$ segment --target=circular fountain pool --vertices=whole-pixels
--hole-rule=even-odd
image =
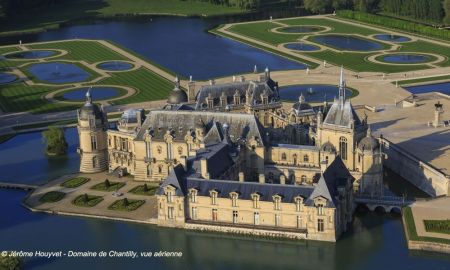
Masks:
[[[411,39],[405,36],[396,35],[386,34],[380,34],[372,36],[376,39],[384,41],[388,41],[396,43],[406,42],[411,41]]]
[[[318,26],[286,26],[288,27],[283,27],[278,29],[279,32],[288,33],[309,33],[314,32],[323,31],[325,28]]]
[[[34,59],[45,58],[53,56],[57,54],[58,53],[57,51],[49,50],[29,50],[31,51],[26,51],[16,52],[5,55],[6,58],[11,59]]]
[[[97,67],[103,70],[110,71],[124,71],[132,69],[134,67],[133,64],[127,62],[121,61],[107,61],[109,62],[104,62],[97,65]]]
[[[315,45],[302,43],[301,42],[297,42],[295,43],[289,43],[284,45],[285,48],[297,51],[315,51],[320,50],[320,47]]]
[[[417,64],[429,62],[435,60],[436,58],[430,55],[420,54],[387,54],[385,55],[381,55],[377,57],[376,56],[376,60],[389,63],[400,64]]]
[[[48,62],[46,63],[39,63],[30,65],[27,69],[34,77],[41,81],[45,83],[59,84],[64,83],[70,83],[81,82],[89,80],[91,76],[91,74],[78,65],[72,63],[54,62]]]
[[[125,92],[122,88],[108,87],[104,87],[100,86],[98,87],[92,87],[90,91],[92,100],[94,101],[105,100],[115,98],[121,95]],[[86,93],[90,87],[84,87],[82,88],[78,88],[72,89],[58,93],[55,97],[57,99],[69,101],[84,101],[86,98]]]
[[[280,89],[280,97],[282,100],[293,101],[295,102],[298,101],[300,95],[303,93],[307,102],[322,102],[326,100],[329,101],[333,101],[334,97],[338,96],[339,91],[337,86],[333,85],[316,85],[310,84],[312,85],[297,85],[282,87]],[[352,91],[348,89],[346,91],[346,96],[349,97],[352,95]]]
[[[9,84],[14,82],[19,78],[16,75],[8,73],[4,73],[0,72],[0,85]]]

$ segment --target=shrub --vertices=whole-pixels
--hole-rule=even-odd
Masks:
[[[81,177],[76,177],[71,179],[70,179],[62,183],[60,186],[68,188],[75,188],[80,186],[86,183],[91,180],[89,178]]]
[[[143,200],[133,200],[125,198],[124,199],[118,200],[116,201],[108,207],[109,210],[124,211],[133,211],[137,209],[145,203],[145,201]]]
[[[77,206],[84,207],[92,207],[98,204],[99,203],[103,200],[103,197],[99,196],[84,194],[82,195],[80,195],[73,200],[72,203],[73,204]]]
[[[64,198],[65,194],[65,193],[57,191],[51,191],[44,194],[44,195],[39,198],[39,201],[43,203],[50,203],[59,201]]]

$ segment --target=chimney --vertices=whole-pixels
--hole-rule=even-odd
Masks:
[[[264,184],[265,182],[265,175],[263,174],[259,174],[259,183],[260,183]]]
[[[210,176],[208,172],[207,160],[206,158],[202,158],[200,161],[201,172],[201,176],[205,179],[209,179],[210,177]]]
[[[245,175],[244,177],[244,172],[239,172],[239,182],[244,182],[245,181],[244,179]]]

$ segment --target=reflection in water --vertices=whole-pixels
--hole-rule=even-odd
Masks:
[[[0,250],[34,250],[91,251],[112,250],[125,251],[130,250],[139,251],[183,251],[183,258],[148,258],[129,259],[125,258],[87,259],[66,258],[53,260],[35,259],[26,261],[26,269],[121,269],[145,268],[150,269],[284,269],[325,269],[329,270],[360,269],[444,269],[450,262],[447,257],[429,257],[424,253],[409,254],[403,234],[400,218],[371,213],[357,214],[350,230],[336,244],[307,241],[298,241],[276,240],[236,236],[225,234],[202,233],[177,229],[161,228],[151,225],[146,225],[71,217],[66,217],[31,213],[19,204],[25,192],[0,190],[0,202],[6,214],[0,216]]]
[[[76,152],[76,148],[79,144],[77,131],[76,128],[65,129],[66,140],[69,146],[67,155],[59,157],[47,157],[45,154],[45,146],[40,132],[27,133],[18,135],[7,141],[0,144],[0,181],[9,182],[28,183],[32,184],[45,182],[58,177],[64,174],[77,172],[79,168],[79,157]]]

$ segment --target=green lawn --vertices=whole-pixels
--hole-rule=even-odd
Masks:
[[[54,60],[66,60],[85,61],[92,64],[97,62],[109,60],[129,60],[125,57],[102,45],[102,44],[95,41],[83,40],[72,40],[70,41],[63,41],[31,45],[27,45],[28,48],[33,49],[59,49],[68,51],[69,53],[65,55],[51,59]]]
[[[102,182],[91,187],[92,190],[103,191],[107,192],[116,191],[125,186],[125,183],[119,182],[114,182],[110,181],[108,185],[106,182],[107,181],[103,182]]]
[[[444,80],[450,80],[450,75],[445,75],[443,76],[438,76],[425,78],[406,80],[398,81],[399,85],[404,85],[418,83],[426,82],[430,82]]]
[[[172,82],[156,74],[145,68],[141,68],[133,71],[116,73],[112,74],[112,77],[104,79],[96,84],[121,85],[132,87],[137,90],[136,94],[130,97],[110,102],[115,105],[120,104],[124,104],[148,101],[166,99],[168,95],[173,88],[174,87]]]
[[[90,178],[82,177],[76,177],[71,179],[70,179],[66,181],[61,184],[62,187],[71,188],[75,188],[80,186],[90,181]]]
[[[80,195],[73,200],[72,203],[73,204],[77,206],[84,207],[92,207],[103,201],[103,197],[99,196],[84,194],[82,195]]]
[[[342,53],[328,50],[317,52],[298,52],[299,58],[303,55],[307,55],[315,58],[321,61],[325,60],[336,65],[343,65],[347,68],[359,72],[366,71],[390,73],[411,71],[425,69],[430,69],[429,65],[398,65],[380,64],[369,62],[365,59],[370,56],[375,54],[375,52],[350,53]],[[292,34],[280,34],[271,32],[270,29],[281,26],[272,22],[260,22],[235,25],[228,29],[232,32],[236,33],[276,46],[282,43],[291,42],[295,42],[297,39],[310,34],[306,33]],[[384,33],[385,31],[380,29],[379,31],[360,26],[350,24],[325,18],[297,18],[280,20],[280,22],[291,26],[298,25],[311,25],[331,27],[331,30],[323,33],[360,34],[358,35],[367,36],[379,33]],[[438,45],[425,41],[413,41],[399,44],[399,48],[391,53],[403,52],[430,53],[440,54],[447,59],[441,63],[438,63],[439,66],[450,66],[450,48],[442,45]],[[251,42],[224,35],[244,43],[256,46]],[[384,49],[391,48],[388,42],[376,41],[384,45]],[[314,36],[310,36],[306,39],[314,43]],[[220,32],[214,31],[216,34],[223,35]],[[280,51],[279,55],[285,56]]]
[[[63,1],[57,1],[57,4],[47,8],[16,15],[0,25],[0,31],[12,33],[17,31],[36,32],[45,29],[57,28],[61,23],[65,23],[69,21],[84,20],[91,18],[113,17],[119,15],[129,16],[136,14],[160,14],[193,15],[209,16],[236,13],[241,13],[246,11],[236,7],[230,7],[219,5],[214,5],[204,1],[166,0],[135,0],[131,1],[117,0],[67,0]]]
[[[159,187],[159,185],[155,185],[143,184],[145,185],[141,185],[137,186],[128,192],[130,193],[138,195],[152,196],[155,195],[156,192]]]
[[[143,200],[135,200],[124,198],[125,199],[118,200],[109,206],[108,207],[109,210],[122,211],[133,211],[137,209],[145,203],[145,201]]]
[[[430,237],[426,237],[418,236],[414,222],[414,218],[410,207],[408,207],[403,209],[404,220],[406,224],[407,232],[410,240],[415,241],[435,242],[438,243],[450,244],[450,240],[440,238]]]
[[[65,195],[65,193],[63,192],[55,191],[51,191],[44,194],[44,195],[39,198],[39,201],[43,203],[51,203],[59,201],[63,199]]]

